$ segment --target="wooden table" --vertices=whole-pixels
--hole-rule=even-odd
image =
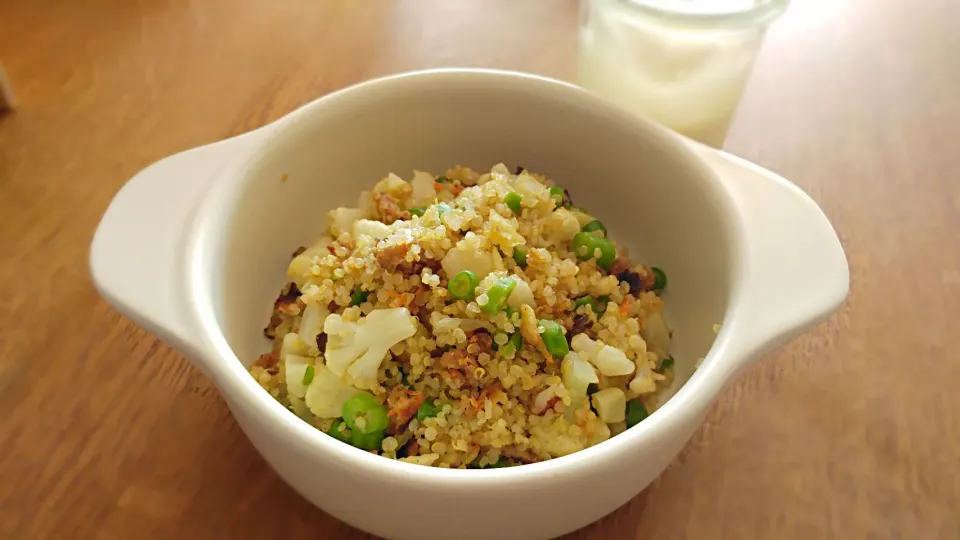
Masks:
[[[14,84],[20,109],[0,119],[0,407],[0,538],[152,539],[167,538],[365,538],[304,501],[280,481],[248,443],[210,382],[174,352],[112,311],[95,294],[87,270],[88,245],[99,217],[118,188],[140,168],[167,154],[256,128],[327,92],[370,77],[415,68],[460,65],[521,69],[563,78],[573,74],[577,9],[574,0],[539,1],[101,0],[74,2],[6,0],[0,4],[0,57]],[[570,538],[733,539],[960,538],[960,207],[960,38],[955,30],[960,4],[953,0],[797,0],[764,47],[726,148],[783,174],[808,191],[831,217],[847,249],[852,273],[851,297],[836,317],[753,367],[723,394],[704,427],[657,482],[625,507]]]

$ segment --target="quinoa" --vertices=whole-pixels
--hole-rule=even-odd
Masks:
[[[596,217],[570,204],[570,196],[541,175],[518,168],[515,174],[501,164],[482,174],[457,166],[438,176],[416,170],[409,183],[392,173],[362,194],[356,208],[338,208],[329,213],[327,229],[311,247],[297,249],[287,271],[290,283],[281,290],[265,333],[273,348],[254,362],[249,371],[265,390],[311,425],[349,444],[354,431],[371,429],[367,418],[343,418],[342,404],[354,394],[369,394],[384,410],[390,422],[367,449],[387,458],[446,468],[478,468],[521,465],[562,456],[600,443],[638,421],[624,416],[624,403],[634,401],[650,412],[658,406],[658,394],[672,380],[671,334],[662,319],[662,289],[656,289],[651,268],[631,261],[623,248],[601,234],[580,232]],[[473,273],[477,288],[454,294],[449,282],[465,270]],[[520,196],[520,209],[507,203],[508,193]],[[606,245],[613,246],[615,259],[602,257]],[[589,245],[578,253],[573,246],[585,240]]]

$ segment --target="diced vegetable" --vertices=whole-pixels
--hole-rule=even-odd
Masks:
[[[574,303],[574,310],[575,310],[583,306],[589,306],[595,314],[600,314],[598,301],[593,298],[588,296],[582,296],[584,297],[577,298]]]
[[[369,434],[363,434],[353,430],[351,437],[350,444],[362,450],[380,450],[381,448],[382,442],[385,437],[385,432],[381,431]]]
[[[365,291],[358,285],[354,290],[351,296],[351,306],[358,306],[365,302],[369,295],[369,291]]]
[[[528,249],[526,245],[521,244],[514,247],[513,252],[513,258],[517,265],[521,268],[526,268],[527,264],[527,253]]]
[[[522,201],[522,197],[519,193],[511,191],[504,197],[503,202],[516,216],[520,216],[522,209],[521,203]]]
[[[621,350],[609,345],[603,345],[597,352],[595,356],[591,359],[600,372],[606,376],[620,376],[632,374],[635,370],[635,364],[627,358],[626,354]]]
[[[557,186],[549,187],[550,196],[555,202],[557,209],[563,206],[565,192],[563,188]]]
[[[312,367],[309,363],[309,358],[292,354],[288,354],[283,356],[285,380],[288,394],[293,397],[302,398],[306,395],[307,390],[310,383],[304,382],[308,368]]]
[[[583,227],[589,223],[595,220],[595,218],[584,211],[583,209],[575,207],[570,207],[569,209],[572,215],[577,219],[580,226]]]
[[[591,398],[592,403],[597,412],[598,416],[606,423],[610,424],[625,421],[625,415],[626,400],[624,392],[620,388],[611,387],[594,393]]]
[[[569,351],[569,347],[561,327],[556,321],[542,319],[538,321],[538,326],[544,328],[541,333],[541,337],[547,350],[552,357],[563,358]]]
[[[427,418],[436,417],[442,408],[432,400],[427,400],[422,403],[417,412],[417,419],[421,422]]]
[[[452,297],[459,300],[468,300],[474,298],[474,292],[479,284],[479,280],[475,274],[468,270],[460,270],[448,283],[448,289]]]
[[[345,443],[350,444],[351,434],[345,423],[342,419],[337,419],[326,433],[332,437]]]
[[[571,401],[570,410],[574,410],[579,407],[587,397],[588,389],[591,384],[596,384],[600,381],[593,367],[579,356],[576,352],[570,352],[565,356],[561,362],[561,380],[571,397]]]
[[[360,392],[349,399],[343,404],[342,411],[343,419],[354,434],[358,432],[364,435],[368,435],[384,431],[389,423],[387,407],[381,404],[371,395],[364,392]]]
[[[420,217],[424,214],[425,210],[424,208],[416,207],[415,208],[411,208],[408,210],[411,214],[412,215]]]
[[[628,428],[632,427],[647,418],[648,414],[647,410],[639,400],[632,400],[626,403],[626,408],[625,419]]]
[[[598,220],[594,220],[584,226],[583,227],[582,232],[593,233],[597,232],[605,238],[608,236],[607,230],[603,224],[603,223]]]
[[[635,371],[635,364],[627,358],[625,353],[621,350],[606,344],[599,340],[593,341],[585,333],[574,335],[571,341],[572,347],[586,360],[595,366],[603,375],[607,377],[629,375]]]
[[[662,311],[654,311],[648,314],[640,331],[641,336],[647,344],[649,349],[664,357],[668,353],[671,345],[671,339],[669,330],[662,315]]]
[[[520,331],[515,331],[510,337],[507,343],[500,348],[500,354],[507,358],[512,358],[521,350],[523,343],[522,335]]]
[[[666,288],[667,284],[667,277],[664,271],[657,267],[652,267],[651,269],[654,275],[653,291],[658,294]]]
[[[668,356],[661,361],[660,368],[664,370],[669,369],[673,369],[675,361],[672,356]]]
[[[608,269],[612,266],[616,258],[616,251],[613,245],[610,241],[586,232],[579,232],[573,238],[572,245],[572,249],[579,260],[586,261],[596,257],[597,264],[603,268]]]
[[[520,305],[527,304],[525,305],[535,306],[535,300],[531,289],[527,282],[515,274],[510,277],[515,281],[516,285],[513,291],[509,296],[507,302],[507,306],[515,309],[519,309]]]
[[[312,381],[315,375],[315,370],[313,365],[307,365],[303,376],[302,377],[301,381],[303,385],[308,386]]]
[[[487,301],[478,307],[489,313],[495,314],[502,310],[506,304],[511,294],[516,287],[517,281],[510,277],[500,278],[483,294],[487,297]]]

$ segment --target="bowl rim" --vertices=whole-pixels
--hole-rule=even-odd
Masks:
[[[259,425],[287,443],[328,458],[339,466],[378,476],[379,481],[416,481],[447,489],[501,488],[519,481],[560,482],[593,473],[604,464],[619,461],[621,457],[655,441],[684,432],[684,442],[731,375],[732,336],[744,285],[745,233],[734,199],[712,168],[676,134],[655,123],[636,116],[571,83],[533,74],[501,70],[470,68],[444,68],[408,72],[376,78],[332,92],[302,106],[274,122],[261,141],[222,172],[199,205],[186,240],[186,294],[201,346],[196,353],[210,356],[209,372],[232,409],[239,407],[256,416]],[[657,141],[675,162],[684,161],[693,168],[723,222],[730,267],[730,290],[720,330],[701,364],[684,384],[642,423],[599,444],[571,454],[536,463],[500,469],[450,469],[413,464],[374,455],[331,438],[294,415],[260,387],[231,348],[217,320],[214,307],[216,300],[206,282],[205,265],[221,256],[225,243],[217,238],[218,227],[224,226],[222,218],[238,199],[237,181],[248,182],[248,172],[277,146],[295,139],[292,135],[278,137],[284,133],[293,134],[317,112],[364,93],[381,92],[395,85],[410,83],[442,85],[457,78],[473,78],[480,84],[499,85],[512,91],[535,92],[563,96],[589,109],[589,114],[629,115],[637,132]],[[381,100],[389,101],[389,92],[383,92]]]

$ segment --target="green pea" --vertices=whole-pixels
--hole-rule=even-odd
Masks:
[[[609,296],[604,295],[597,298],[599,305],[599,309],[600,309],[598,313],[601,313],[605,311],[610,300]]]
[[[666,288],[667,284],[667,277],[664,271],[657,267],[652,267],[651,269],[654,275],[654,282],[652,290],[657,293],[662,292]]]
[[[672,369],[675,363],[673,356],[668,356],[661,361],[660,368],[663,370],[668,369]]]
[[[520,216],[522,209],[521,203],[522,197],[519,193],[510,191],[504,198],[503,201],[507,207],[509,207],[515,216]]]
[[[353,431],[350,442],[354,446],[360,449],[367,450],[380,450],[381,448],[382,442],[385,437],[385,431],[381,430],[380,431],[368,434],[364,434],[357,431]]]
[[[346,428],[345,422],[341,419],[337,419],[333,424],[330,429],[326,431],[326,434],[345,443],[350,443],[351,435],[350,431]]]
[[[452,181],[451,180],[444,176],[440,176],[435,179],[435,182],[440,183],[449,183]]]
[[[342,411],[344,420],[352,431],[364,435],[368,435],[385,431],[389,421],[387,408],[381,404],[371,395],[365,392],[361,392],[350,398],[344,403]],[[361,428],[356,421],[361,418],[365,420]]]
[[[637,400],[632,400],[627,402],[626,409],[626,423],[628,428],[632,427],[648,417],[648,412],[642,403]]]
[[[575,235],[572,242],[572,249],[579,260],[586,261],[596,257],[598,265],[605,269],[609,269],[613,264],[616,258],[616,250],[612,243],[608,240],[586,232],[580,232]],[[596,255],[599,249],[599,257]]]
[[[563,358],[569,351],[569,347],[565,336],[559,323],[552,320],[546,320],[540,319],[537,325],[543,328],[543,332],[540,334],[546,348],[550,355],[556,358]]]
[[[351,306],[358,306],[366,301],[369,295],[369,291],[364,291],[358,285],[354,290],[351,296]]]
[[[305,371],[301,382],[303,385],[307,385],[311,384],[315,374],[315,369],[313,365],[308,365]]]
[[[590,306],[594,313],[599,313],[599,306],[598,302],[594,298],[587,296],[583,296],[576,299],[574,303],[574,311],[583,306]]]
[[[418,421],[422,422],[427,418],[435,417],[441,410],[442,406],[431,400],[424,401],[418,409],[417,416]]]
[[[599,231],[605,239],[608,235],[607,230],[603,224],[603,223],[598,220],[594,220],[586,224],[582,229],[583,232],[592,233]]]
[[[528,249],[526,245],[521,244],[514,247],[513,256],[514,260],[519,267],[523,268],[527,268],[527,253]]]
[[[475,290],[479,284],[479,280],[475,274],[468,270],[460,270],[448,283],[448,289],[452,297],[459,300],[468,300],[473,298]]]
[[[486,303],[480,306],[481,309],[491,314],[495,314],[502,310],[510,295],[516,287],[516,281],[508,277],[503,278],[499,278],[485,293],[488,299]]]
[[[418,208],[413,208],[409,209],[409,211],[412,215],[417,216],[423,216],[425,210],[426,209],[417,207]]]

